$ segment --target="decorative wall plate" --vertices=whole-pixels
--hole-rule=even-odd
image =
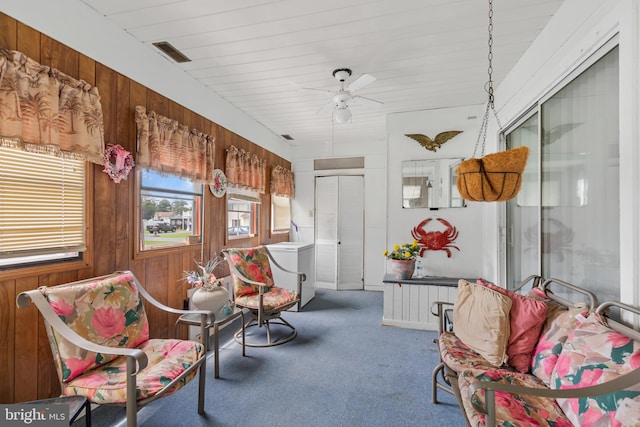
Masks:
[[[219,198],[224,196],[226,192],[227,186],[227,182],[226,177],[223,171],[219,169],[215,169],[213,172],[213,176],[214,182],[209,185],[209,189],[214,196]]]

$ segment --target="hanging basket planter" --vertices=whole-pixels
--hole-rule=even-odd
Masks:
[[[522,174],[526,166],[528,155],[528,147],[524,146],[486,155],[484,153],[490,112],[492,111],[501,134],[503,130],[495,108],[492,72],[493,68],[492,60],[493,56],[493,0],[489,0],[489,24],[488,81],[486,87],[488,94],[488,100],[475,147],[473,157],[461,162],[456,171],[458,175],[456,185],[462,198],[469,201],[488,202],[500,202],[510,200],[518,194],[522,184]],[[481,142],[480,158],[476,158],[476,153]]]
[[[529,149],[525,146],[486,155],[481,158],[471,158],[461,162],[456,171],[458,175],[456,184],[461,197],[470,201],[497,202],[509,200],[516,196],[520,189],[522,182],[522,174],[525,168]]]

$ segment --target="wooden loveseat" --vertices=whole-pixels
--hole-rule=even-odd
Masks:
[[[614,302],[608,302],[598,305],[594,295],[586,290],[556,279],[546,280],[532,276],[534,285],[526,297],[480,280],[476,284],[460,280],[459,292],[453,307],[453,328],[448,332],[444,315],[450,303],[435,302],[431,311],[440,316],[441,332],[437,340],[442,362],[434,371],[433,380],[434,403],[438,403],[436,391],[442,389],[454,393],[470,426],[640,426],[640,333],[611,317],[637,324],[640,313],[640,308]],[[566,295],[579,296],[588,301],[572,302]]]

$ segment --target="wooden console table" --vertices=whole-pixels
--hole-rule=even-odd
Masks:
[[[457,289],[459,278],[451,277],[427,276],[420,278],[398,279],[392,274],[385,274],[383,281],[384,296],[382,325],[434,331],[438,331],[438,319],[430,313],[431,306],[434,301],[454,302],[457,295]],[[465,279],[474,282],[477,279]]]

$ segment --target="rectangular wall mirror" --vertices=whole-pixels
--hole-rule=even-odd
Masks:
[[[464,207],[465,203],[457,190],[456,183],[457,176],[455,171],[463,158],[447,158],[443,159],[402,161],[402,208],[439,208]]]

